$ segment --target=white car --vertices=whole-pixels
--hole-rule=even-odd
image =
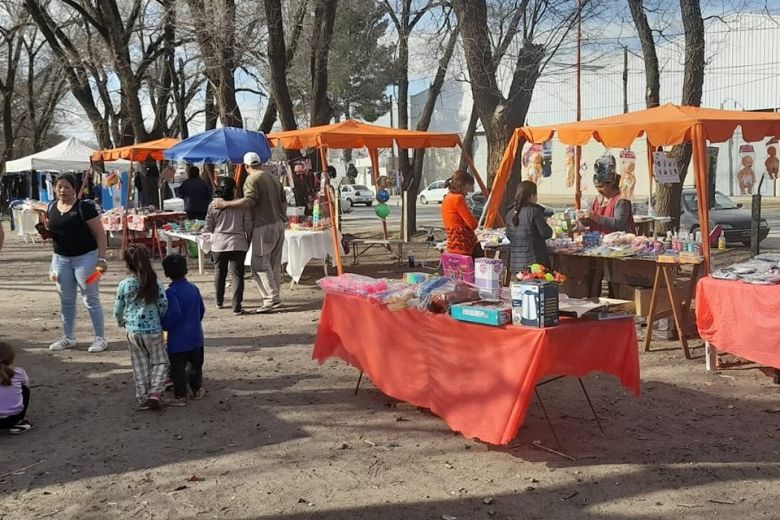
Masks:
[[[449,191],[445,186],[445,181],[436,181],[432,183],[420,193],[418,199],[420,203],[425,204],[432,202],[442,203],[443,200]]]
[[[340,199],[340,209],[341,213],[350,213],[352,210],[352,204],[345,196],[342,192]],[[289,207],[295,207],[295,197],[292,188],[284,186],[285,194],[288,206]]]
[[[364,204],[367,206],[372,206],[374,199],[374,191],[363,185],[343,185],[340,187],[341,201],[348,200],[351,208],[357,204]]]

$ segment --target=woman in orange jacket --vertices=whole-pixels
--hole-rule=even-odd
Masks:
[[[458,169],[447,182],[449,192],[443,200],[441,210],[443,222],[447,237],[447,252],[470,256],[481,256],[481,247],[479,247],[475,232],[478,222],[471,212],[466,202],[465,195],[474,189],[474,179],[466,172]]]

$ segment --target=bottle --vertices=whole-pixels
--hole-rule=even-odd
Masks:
[[[719,251],[724,251],[726,248],[726,241],[723,230],[721,230],[718,240],[718,242],[717,246]]]
[[[664,249],[667,250],[672,250],[672,233],[671,231],[667,231],[666,237],[664,241]]]

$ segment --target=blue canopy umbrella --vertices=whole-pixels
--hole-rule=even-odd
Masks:
[[[228,162],[238,164],[242,163],[244,154],[248,152],[254,152],[258,154],[263,162],[269,160],[272,152],[268,141],[263,133],[234,127],[224,127],[200,133],[182,141],[165,151],[164,155],[166,159],[191,163],[199,163],[216,164]]]

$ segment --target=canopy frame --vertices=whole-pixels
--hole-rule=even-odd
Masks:
[[[705,267],[711,273],[711,251],[709,239],[709,223],[707,149],[707,141],[714,143],[727,141],[733,134],[737,126],[741,127],[745,142],[757,141],[770,137],[780,138],[780,113],[733,111],[667,104],[658,107],[611,117],[545,127],[528,127],[516,128],[507,146],[492,185],[491,198],[488,202],[486,226],[491,227],[500,219],[499,210],[514,163],[525,142],[540,144],[551,139],[556,133],[560,142],[570,145],[583,146],[593,139],[607,147],[628,148],[638,137],[646,136],[648,143],[648,149],[660,147],[691,143],[699,218]],[[652,154],[648,152],[648,161],[652,175]]]

